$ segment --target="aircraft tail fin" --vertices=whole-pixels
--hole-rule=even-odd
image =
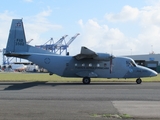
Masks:
[[[6,52],[11,52],[9,53],[14,52],[26,52],[28,51],[28,47],[26,43],[26,41],[24,29],[22,19],[13,19],[12,21],[10,30],[7,44],[6,48]]]
[[[53,53],[46,50],[44,50],[40,48],[35,47],[27,44],[26,41],[25,33],[23,25],[22,19],[13,19],[12,21],[10,30],[7,44],[5,53],[4,54],[4,55],[9,56],[14,56],[18,57],[27,56],[33,53],[49,54],[53,54]]]

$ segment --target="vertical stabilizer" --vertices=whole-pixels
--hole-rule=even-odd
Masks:
[[[14,52],[27,52],[28,50],[28,48],[26,44],[26,41],[24,29],[22,19],[13,19],[12,22],[9,34],[8,41],[6,48],[6,52],[11,52],[9,53]]]

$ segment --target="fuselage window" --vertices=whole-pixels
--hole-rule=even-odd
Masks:
[[[126,65],[130,67],[132,66],[136,67],[136,64],[132,61],[126,61]]]
[[[83,62],[82,66],[84,67],[85,65]]]
[[[76,62],[75,65],[76,66],[78,66]]]
[[[100,67],[100,64],[97,64],[97,67]]]
[[[135,62],[131,61],[132,66],[136,67],[136,66]]]
[[[108,66],[107,65],[107,63],[104,63],[104,67]]]
[[[93,64],[89,63],[89,67],[92,67],[92,65]]]

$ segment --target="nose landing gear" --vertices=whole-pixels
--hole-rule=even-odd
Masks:
[[[89,77],[84,77],[82,81],[84,85],[85,84],[90,84],[90,80],[91,81]]]
[[[136,82],[137,84],[141,84],[142,82],[143,81],[139,78],[137,78]]]

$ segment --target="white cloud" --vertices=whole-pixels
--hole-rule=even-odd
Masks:
[[[138,25],[137,30],[140,31],[137,36],[123,37],[127,40],[125,40],[125,43],[121,44],[122,47],[122,45],[127,49],[124,49],[123,53],[126,54],[126,51],[132,50],[133,54],[142,54],[151,52],[151,46],[155,53],[160,53],[159,43],[160,39],[160,6],[159,8],[160,2],[155,3],[157,4],[153,4],[149,6],[145,6],[141,8],[137,9],[130,6],[124,6],[120,12],[116,14],[112,13],[110,14],[106,13],[105,18],[109,21],[114,23],[114,22],[122,24],[125,26],[125,22],[128,21],[133,21],[131,22]],[[130,26],[131,28],[132,24],[127,24],[129,28]],[[119,31],[121,30],[119,27]],[[112,34],[109,35],[113,36]],[[117,34],[116,32],[115,36]],[[124,36],[126,36],[125,33]],[[119,40],[115,41],[118,42],[118,41]],[[112,29],[111,27],[110,29]],[[134,30],[133,32],[135,32]],[[119,51],[118,49],[117,51]]]
[[[34,16],[24,16],[24,21],[23,19],[25,30],[27,40],[32,39],[34,39],[35,40],[30,43],[34,45],[38,43],[38,44],[42,44],[47,41],[43,40],[42,39],[44,38],[40,38],[40,35],[45,33],[48,32],[62,29],[62,26],[60,25],[49,22],[48,17],[51,15],[52,11],[49,7],[48,9],[41,12],[40,12]],[[0,13],[0,27],[1,25],[0,34],[0,41],[1,39],[0,49],[4,48],[6,45],[6,44],[8,37],[10,27],[12,19],[19,18],[11,12],[10,11],[6,11],[2,13]]]
[[[48,6],[47,10],[45,10],[37,14],[36,17],[47,17],[51,15],[52,11],[53,10],[49,7]]]
[[[110,21],[114,23],[114,22],[124,24],[125,27],[125,21],[132,21],[132,23],[137,24],[137,31],[139,31],[140,32],[136,36],[132,36],[126,37],[129,35],[125,35],[121,30],[122,29],[117,27],[117,28],[110,26],[110,28],[107,24],[103,25],[102,25],[98,22],[94,20],[90,19],[85,23],[81,20],[83,19],[79,20],[79,24],[81,27],[83,32],[80,37],[81,41],[79,45],[83,45],[88,47],[94,50],[94,51],[103,52],[113,52],[113,54],[118,55],[140,54],[147,54],[151,52],[152,49],[156,53],[160,53],[159,43],[160,39],[160,9],[159,4],[154,5],[150,6],[143,6],[145,7],[139,9],[131,7],[132,6],[124,6],[121,11],[117,14],[111,13],[113,14],[106,14],[105,17]],[[126,27],[131,27],[132,25],[131,23],[130,25]],[[76,47],[73,49],[77,49]]]
[[[53,31],[62,29],[62,26],[57,24],[54,24],[50,22],[49,21],[47,17],[49,17],[51,15],[52,11],[49,7],[48,9],[41,12],[34,16],[28,17],[25,18],[25,29],[26,33],[25,31],[27,38],[27,40],[32,39],[33,39],[35,40],[31,42],[32,45],[41,44],[45,44],[43,43],[47,41],[47,40],[40,37],[40,35],[44,34],[44,33]],[[51,38],[46,38],[49,39]]]
[[[156,4],[153,5],[155,6],[146,6],[141,9],[139,13],[140,19],[139,23],[140,25],[141,32],[138,36],[139,41],[141,41],[141,46],[139,47],[143,47],[140,49],[143,51],[145,50],[149,52],[147,53],[151,52],[151,46],[152,46],[154,51],[156,52],[154,53],[160,53],[159,45],[160,37],[160,7],[159,9],[160,2]]]
[[[5,12],[0,13],[0,40],[1,42],[0,46],[0,50],[4,50],[2,49],[6,47],[6,45],[9,33],[9,29],[11,24],[12,17],[13,19],[14,17],[13,13],[8,11],[3,11]],[[1,57],[0,58],[0,66],[2,63],[2,52],[0,52]]]
[[[77,38],[81,40],[79,41],[76,41],[76,43],[78,42],[78,46],[85,46],[91,49],[92,49],[97,52],[107,52],[109,53],[114,52],[114,48],[120,49],[118,50],[120,51],[116,53],[118,54],[119,52],[119,55],[121,51],[124,47],[123,48],[122,43],[125,43],[126,39],[123,33],[117,28],[110,28],[106,25],[100,25],[97,21],[90,19],[85,23],[83,23],[82,20],[80,20],[79,25],[84,27],[81,27],[83,32],[82,31],[81,35]],[[72,54],[78,54],[77,51],[81,48],[79,47],[78,49],[76,45],[72,45],[72,49],[77,52],[75,52]]]
[[[2,13],[0,13],[0,38],[1,44],[0,45],[0,49],[3,49],[6,45],[7,40],[8,38],[9,30],[11,23],[11,21],[14,15],[10,12],[9,11],[5,11]]]
[[[139,15],[140,13],[139,17],[140,16],[141,23],[142,27],[143,25],[144,27],[153,25],[160,26],[160,7],[156,5],[157,6],[151,6],[143,7],[140,12]]]
[[[34,16],[24,16],[24,21],[23,19],[25,31],[26,36],[26,40],[34,39],[31,43],[32,45],[43,44],[48,40],[51,38],[43,39],[45,38],[41,38],[41,34],[43,34],[47,32],[51,32],[53,31],[62,29],[62,26],[60,25],[49,22],[48,17],[51,15],[52,11],[49,7],[48,9],[41,12]],[[0,13],[0,27],[1,25],[0,32],[0,39],[1,43],[0,45],[0,49],[2,49],[6,47],[7,39],[8,39],[9,31],[12,19],[19,18],[19,17],[13,13],[9,11],[5,11],[5,12]],[[0,57],[0,65],[2,62],[2,57]]]
[[[23,0],[26,2],[33,2],[33,0]]]
[[[130,6],[127,5],[123,7],[120,13],[115,14],[113,13],[107,13],[105,16],[106,19],[113,22],[122,21],[123,22],[131,20],[136,20],[138,16],[139,12],[140,11],[136,8],[133,8]]]
[[[108,21],[113,22],[112,25],[108,23],[103,23],[98,22],[103,20],[88,19],[85,23],[82,18],[78,22],[81,29],[80,36],[78,36],[76,42],[73,42],[72,46],[69,51],[70,51],[72,55],[78,54],[80,50],[80,46],[85,46],[97,52],[106,52],[111,53],[111,52],[115,55],[123,55],[134,54],[142,54],[151,52],[151,46],[155,53],[160,53],[159,43],[160,39],[160,8],[159,3],[152,5],[143,7],[138,9],[130,6],[124,6],[120,12],[115,14],[116,13],[108,13],[104,16]],[[53,24],[55,23],[49,21],[48,17],[52,15],[52,9],[48,7],[46,10],[42,11],[37,14],[33,16],[28,16],[24,17],[24,23],[26,34],[27,40],[34,39],[31,43],[33,45],[37,44],[42,44],[47,41],[42,38],[41,34],[44,34],[53,31],[63,29],[62,25]],[[5,11],[4,13],[0,13],[0,27],[1,25],[0,34],[1,34],[0,38],[1,42],[0,47],[4,47],[6,43],[8,36],[11,19],[16,17],[11,12]],[[115,27],[119,23],[125,26],[127,21],[130,21],[138,26],[137,29],[140,32],[135,36],[129,36],[123,32],[119,26]],[[133,24],[126,26],[132,28]],[[114,27],[112,26],[114,23]]]
[[[79,26],[83,28],[84,27],[83,24],[83,20],[81,18],[78,22],[79,25],[81,25]]]

